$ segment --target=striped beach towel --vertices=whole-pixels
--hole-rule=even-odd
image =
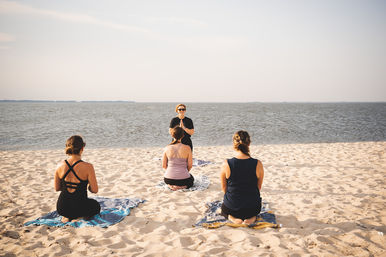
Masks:
[[[88,226],[92,226],[107,227],[117,223],[124,219],[124,218],[130,214],[130,210],[136,207],[141,203],[146,201],[141,199],[135,198],[114,198],[96,197],[92,197],[99,202],[101,206],[101,210],[100,214],[96,215],[89,220],[85,220],[81,219],[77,221],[74,221],[65,223],[61,222],[61,216],[55,211],[49,213],[43,216],[31,221],[25,223],[24,226],[35,225],[43,225],[59,227],[68,226],[79,228]]]

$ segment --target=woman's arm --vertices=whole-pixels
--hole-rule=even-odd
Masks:
[[[88,164],[89,166],[88,180],[89,184],[89,191],[93,193],[97,193],[98,191],[98,186],[96,178],[95,171],[92,164]]]
[[[163,154],[162,161],[162,168],[166,170],[168,166],[168,159],[166,153],[166,148]]]
[[[182,119],[180,122],[180,127],[184,129],[184,131],[190,135],[193,135],[194,133],[194,128],[190,129],[186,127]]]
[[[227,188],[227,178],[229,178],[230,174],[230,169],[227,161],[225,159],[225,161],[222,166],[220,175],[221,187],[222,190],[225,195]]]
[[[192,156],[192,152],[189,146],[187,146],[189,152],[188,157],[187,168],[189,172],[192,168],[193,163],[192,158],[193,160]]]
[[[54,185],[55,191],[61,191],[60,180],[58,173],[59,169],[59,166],[55,171],[54,181]]]
[[[257,185],[259,190],[260,191],[262,187],[264,175],[264,171],[262,162],[260,161],[258,161],[256,168],[256,175],[258,179]]]
[[[180,120],[178,117],[176,117],[172,118],[172,119],[169,126],[169,134],[171,134],[172,129],[177,126],[179,126]]]
[[[189,135],[193,135],[194,133],[194,129],[189,129],[185,127],[184,128],[185,132],[189,134]]]

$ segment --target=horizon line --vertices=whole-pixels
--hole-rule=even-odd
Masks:
[[[44,100],[38,99],[40,100],[26,99],[0,99],[0,102],[64,102],[72,103],[99,102],[114,102],[137,103],[180,103],[176,101],[145,101],[123,100]],[[386,101],[242,101],[244,102],[238,101],[212,101],[214,102],[206,101],[186,101],[183,103],[386,103]]]

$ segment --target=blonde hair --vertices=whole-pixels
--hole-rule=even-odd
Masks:
[[[181,106],[183,106],[186,110],[186,105],[182,104],[178,104],[175,108],[175,112],[179,113],[178,112],[178,108]]]
[[[83,141],[82,137],[78,135],[73,135],[75,136],[72,136],[66,140],[66,144],[65,153],[69,155],[78,154],[79,154],[83,147],[85,147],[86,143]]]
[[[241,131],[237,131],[233,136],[233,145],[235,150],[239,150],[240,151],[246,155],[250,156],[249,146],[251,142],[250,137],[247,131],[239,130]]]

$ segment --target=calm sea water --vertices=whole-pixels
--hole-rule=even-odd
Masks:
[[[249,131],[254,144],[306,143],[329,142],[386,141],[386,103],[189,103],[186,115],[193,119],[196,133],[192,137],[194,146],[217,145],[232,145],[232,134],[236,131],[241,129]],[[137,147],[164,146],[169,143],[171,139],[168,133],[169,122],[175,115],[174,109],[175,103],[86,102],[85,102],[0,102],[0,150],[41,149],[51,149],[64,148],[66,138],[75,134],[81,134],[85,139],[89,148],[106,147]]]

